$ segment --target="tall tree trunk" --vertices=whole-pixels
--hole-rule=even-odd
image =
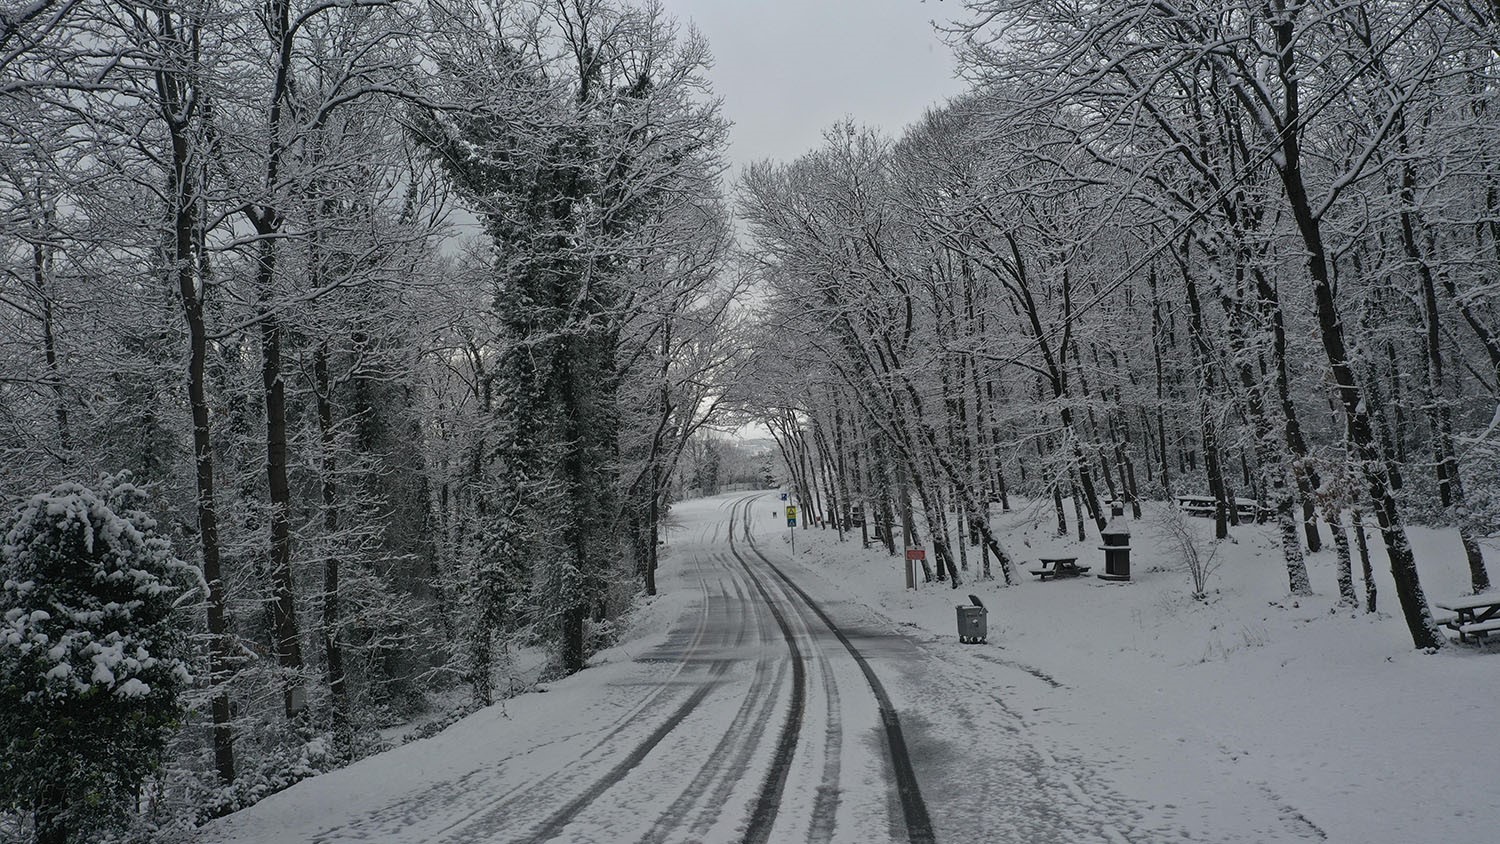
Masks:
[[[847,453],[847,440],[845,436],[845,416],[839,408],[835,405],[832,448],[832,475],[836,482],[836,490],[840,504],[838,519],[843,531],[851,529],[853,520],[851,489],[849,482],[851,470]]]
[[[947,580],[947,562],[948,548],[945,538],[945,526],[941,504],[933,493],[929,491],[919,472],[912,472],[912,478],[925,517],[930,537],[930,544],[933,552],[931,556],[937,564],[935,570],[935,579],[940,582]]]
[[[647,528],[648,538],[644,568],[644,583],[646,594],[651,597],[658,593],[656,574],[659,564],[660,531],[662,517],[661,508],[663,478],[660,464],[653,461],[650,470],[650,483],[653,491],[647,506]]]
[[[1444,381],[1439,312],[1434,274],[1417,241],[1415,212],[1410,210],[1415,198],[1415,176],[1409,164],[1402,167],[1401,197],[1402,209],[1400,213],[1402,240],[1407,256],[1415,264],[1420,285],[1427,381],[1428,413],[1432,435],[1440,503],[1456,525],[1470,570],[1472,590],[1477,594],[1489,589],[1490,581],[1480,548],[1471,530],[1464,487],[1454,447],[1452,428],[1452,412]],[[1407,146],[1403,130],[1399,135],[1403,149]]]
[[[849,438],[846,443],[849,470],[852,476],[852,486],[846,495],[857,497],[860,515],[859,522],[862,549],[868,549],[870,544],[870,525],[876,518],[876,502],[870,492],[875,483],[870,459],[867,450],[868,439],[864,436],[855,419],[851,418],[849,422],[850,427]]]
[[[1358,602],[1352,579],[1352,562],[1349,538],[1342,521],[1341,515],[1336,509],[1330,508],[1324,515],[1324,521],[1331,527],[1337,558],[1337,584],[1340,597],[1339,604],[1357,608]]]
[[[453,495],[445,461],[441,471],[443,479],[435,488],[429,485],[429,505],[430,517],[436,526],[435,534],[437,547],[434,554],[430,571],[435,607],[444,645],[450,646],[454,645],[455,633],[449,608],[450,599],[449,584],[456,576],[455,555],[455,516],[452,510]]]
[[[284,675],[282,679],[284,711],[288,719],[296,716],[305,708],[306,698],[301,676],[303,666],[291,563],[291,495],[288,474],[288,452],[285,393],[281,352],[283,333],[280,320],[271,309],[269,298],[275,275],[275,241],[267,231],[262,233],[257,278],[262,294],[260,332],[263,395],[266,425],[266,468],[269,496],[270,546],[270,574],[272,585],[273,652]]]
[[[662,464],[663,439],[666,435],[672,412],[671,389],[669,377],[673,323],[671,319],[663,317],[657,351],[660,362],[657,376],[660,380],[656,404],[658,421],[647,458],[649,463],[647,481],[650,497],[647,507],[646,519],[649,536],[644,556],[640,562],[646,594],[651,597],[657,594],[656,572],[658,567],[658,546],[662,504],[667,479]]]
[[[1042,376],[1051,390],[1053,400],[1058,403],[1058,415],[1063,427],[1061,445],[1071,448],[1072,471],[1076,473],[1085,508],[1099,531],[1103,530],[1106,524],[1097,497],[1088,460],[1081,445],[1079,427],[1075,423],[1068,401],[1070,397],[1068,356],[1070,348],[1076,345],[1072,339],[1073,321],[1070,276],[1065,269],[1060,276],[1063,312],[1062,335],[1055,348],[1048,338],[1050,333],[1044,325],[1040,308],[1029,286],[1029,275],[1017,241],[1011,233],[1005,233],[1011,257],[1004,264],[1014,283],[1007,285],[1013,304],[1023,313],[1029,324],[1031,338],[1043,360]]]
[[[939,582],[948,581],[954,589],[960,585],[958,570],[954,564],[946,517],[946,512],[941,495],[936,489],[929,489],[927,483],[920,474],[913,473],[913,479],[918,490],[931,537],[932,551],[937,563],[936,578]]]
[[[1181,268],[1190,311],[1191,346],[1194,352],[1194,363],[1199,375],[1198,406],[1204,457],[1204,465],[1210,492],[1215,501],[1215,536],[1221,540],[1228,537],[1228,512],[1232,507],[1223,475],[1218,437],[1218,424],[1209,405],[1214,391],[1212,349],[1205,332],[1201,302],[1190,266],[1191,257],[1189,243],[1184,243]]]
[[[891,493],[893,486],[889,450],[882,440],[877,440],[875,447],[874,466],[878,473],[876,480],[880,523],[882,530],[882,535],[888,554],[892,556],[897,554],[893,533],[895,518],[895,507]]]
[[[50,379],[54,406],[54,416],[57,426],[58,444],[62,454],[66,455],[73,449],[62,372],[57,353],[53,300],[51,292],[51,269],[53,261],[51,249],[42,243],[41,239],[50,236],[52,211],[43,210],[37,224],[39,228],[38,239],[32,246],[32,280],[38,296],[44,354]]]
[[[1365,588],[1365,612],[1374,613],[1377,608],[1377,587],[1373,579],[1373,571],[1367,541],[1364,530],[1362,509],[1356,505],[1351,512],[1351,527],[1354,533],[1361,564],[1361,570]]]
[[[1389,378],[1392,389],[1391,413],[1394,417],[1395,433],[1394,437],[1386,419],[1382,416],[1380,429],[1383,451],[1392,457],[1392,486],[1399,490],[1402,485],[1397,468],[1407,463],[1406,438],[1407,423],[1405,418],[1406,392],[1403,387],[1402,366],[1399,360],[1395,343],[1386,343]],[[1370,390],[1378,389],[1378,380],[1369,376]]]
[[[584,626],[588,617],[589,605],[586,584],[592,564],[585,520],[590,514],[583,512],[589,481],[585,456],[584,408],[579,373],[575,371],[580,354],[577,348],[583,341],[571,339],[562,342],[563,350],[554,363],[563,429],[562,461],[565,503],[559,516],[559,536],[564,554],[554,565],[564,567],[556,579],[562,593],[557,596],[561,610],[559,617],[560,658],[562,669],[569,674],[581,671],[585,666],[587,656],[584,639]]]
[[[812,523],[822,523],[822,517],[816,464],[811,453],[804,430],[799,422],[791,422],[790,437],[794,443],[794,451],[799,467],[799,472],[802,479],[802,504],[805,512],[800,528],[804,530],[810,529]]]
[[[339,640],[341,605],[340,582],[341,551],[338,538],[339,525],[337,491],[337,444],[333,418],[332,387],[328,371],[328,342],[325,338],[315,348],[313,369],[321,447],[321,492],[324,511],[324,529],[332,546],[325,550],[322,616],[321,623],[327,675],[333,706],[335,733],[347,744],[350,710],[342,647]]]
[[[1082,542],[1086,540],[1085,520],[1082,503],[1082,494],[1080,493],[1079,472],[1075,469],[1071,474],[1070,481],[1071,497],[1074,504],[1075,518],[1078,530],[1078,541]]]
[[[821,465],[823,474],[823,485],[826,504],[826,517],[835,529],[839,541],[843,541],[846,525],[838,516],[842,501],[837,492],[838,474],[832,450],[828,442],[828,437],[822,432],[822,427],[815,422],[813,426],[813,439],[818,461]]]
[[[220,689],[211,700],[215,768],[221,783],[232,783],[236,776],[231,703],[223,687],[230,677],[235,647],[229,627],[228,600],[221,567],[214,476],[214,459],[209,408],[205,390],[206,334],[202,299],[195,290],[192,256],[180,250],[174,262],[189,335],[188,392],[192,418],[199,543],[204,577],[208,587],[207,626],[210,636],[209,680]],[[184,247],[184,233],[179,227],[177,247]]]
[[[247,212],[258,236],[256,275],[262,363],[262,380],[267,439],[266,448],[270,530],[270,574],[272,585],[273,652],[284,675],[282,679],[284,711],[288,718],[296,717],[305,707],[306,697],[300,674],[303,666],[291,563],[291,495],[287,472],[288,452],[284,379],[281,352],[284,336],[280,317],[273,302],[278,244],[285,222],[278,203],[283,188],[281,164],[286,151],[283,121],[292,84],[292,39],[289,0],[267,0],[264,19],[272,56],[274,77],[265,127],[269,134],[264,175],[264,204]]]
[[[1291,212],[1307,252],[1308,273],[1312,283],[1319,334],[1348,423],[1348,433],[1383,535],[1399,601],[1415,648],[1439,648],[1446,644],[1433,619],[1423,591],[1399,505],[1391,489],[1386,465],[1377,447],[1371,422],[1353,371],[1329,273],[1321,226],[1307,193],[1300,166],[1300,112],[1296,63],[1296,22],[1293,12],[1282,10],[1271,25],[1276,37],[1280,82],[1285,95],[1281,149],[1277,168]]]
[[[208,107],[199,100],[194,82],[184,69],[167,67],[155,75],[171,148],[167,195],[170,199],[171,232],[165,264],[174,276],[188,334],[187,390],[192,421],[198,539],[204,580],[207,586],[206,614],[209,637],[209,681],[215,689],[210,702],[215,770],[222,785],[232,783],[236,777],[232,707],[225,686],[230,678],[236,649],[229,626],[228,601],[221,565],[214,474],[214,454],[205,378],[207,339],[203,294],[197,272],[203,237],[199,212],[201,163],[195,159],[198,146],[191,134],[200,116],[195,109]],[[192,40],[167,10],[158,12],[158,29],[164,39],[183,48],[181,54],[197,59]]]
[[[1287,362],[1285,319],[1278,291],[1263,271],[1253,270],[1257,293],[1270,319],[1272,328],[1272,359],[1275,372],[1274,380],[1284,422],[1286,445],[1292,456],[1293,479],[1302,511],[1302,524],[1308,552],[1315,553],[1321,549],[1321,536],[1318,529],[1314,496],[1321,481],[1309,460],[1309,452],[1291,390]]]
[[[1235,228],[1233,250],[1228,259],[1233,262],[1234,290],[1221,290],[1222,303],[1227,317],[1230,350],[1243,394],[1242,408],[1251,423],[1255,453],[1264,489],[1252,497],[1267,496],[1275,514],[1291,595],[1302,596],[1313,594],[1298,534],[1290,476],[1297,476],[1299,470],[1287,468],[1286,455],[1292,448],[1283,449],[1276,428],[1283,422],[1290,428],[1293,423],[1274,419],[1265,379],[1268,374],[1265,365],[1256,366],[1250,336],[1265,320],[1263,310],[1267,308],[1279,309],[1279,301],[1266,302],[1263,295],[1255,307],[1246,302],[1247,275],[1261,275],[1252,268],[1252,254],[1241,231]],[[1242,478],[1247,487],[1251,485],[1248,458],[1241,452]],[[1237,516],[1237,506],[1229,511]],[[1292,463],[1298,463],[1294,453]]]
[[[900,506],[900,515],[903,531],[905,547],[910,548],[920,547],[920,540],[913,516],[911,500],[906,471],[898,463],[897,470],[898,501]],[[929,560],[924,557],[921,562],[925,582],[932,582],[935,576]]]
[[[1155,377],[1157,437],[1161,483],[1164,495],[1169,501],[1173,496],[1168,451],[1168,442],[1165,423],[1165,386],[1163,352],[1166,331],[1161,311],[1161,303],[1158,293],[1156,265],[1153,263],[1148,272],[1148,279],[1152,309],[1152,330]]]

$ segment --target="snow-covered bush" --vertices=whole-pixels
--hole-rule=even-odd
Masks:
[[[1202,601],[1207,595],[1207,583],[1218,567],[1217,555],[1219,548],[1219,541],[1202,536],[1193,522],[1178,507],[1166,506],[1155,521],[1164,541],[1163,553],[1189,573],[1193,586],[1192,597]]]
[[[147,496],[125,474],[101,477],[101,495],[78,484],[64,483],[25,502],[4,524],[4,543],[0,547],[0,808],[31,815],[38,843],[94,840],[94,833],[119,824],[143,780],[154,770],[182,711],[177,696],[190,679],[184,659],[187,643],[182,621],[173,615],[173,600],[197,579],[195,570],[175,557],[169,542],[155,533],[156,523],[143,511]]]
[[[233,783],[222,787],[210,796],[200,808],[199,821],[205,821],[222,816],[252,805],[305,779],[340,767],[340,759],[333,751],[334,738],[324,733],[312,737],[304,742],[272,748],[257,770],[238,779]]]

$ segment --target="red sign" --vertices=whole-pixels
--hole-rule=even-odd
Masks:
[[[918,561],[925,560],[925,549],[919,548],[911,548],[906,550],[906,559],[910,561]]]

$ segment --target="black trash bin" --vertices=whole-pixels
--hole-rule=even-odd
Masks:
[[[1127,581],[1131,579],[1130,567],[1131,533],[1123,514],[1123,507],[1114,510],[1114,516],[1101,533],[1103,543],[1099,548],[1105,552],[1105,572],[1098,575],[1101,579],[1117,581]]]

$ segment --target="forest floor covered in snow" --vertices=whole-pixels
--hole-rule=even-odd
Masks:
[[[1500,828],[1495,779],[1500,753],[1500,647],[1455,646],[1431,655],[1412,650],[1381,557],[1375,566],[1383,611],[1371,615],[1338,606],[1332,550],[1310,558],[1315,597],[1291,600],[1271,527],[1242,526],[1222,548],[1206,600],[1193,599],[1189,575],[1168,561],[1152,512],[1132,523],[1133,581],[1113,584],[1089,577],[1041,582],[1025,572],[1041,556],[1072,555],[1102,571],[1096,536],[1083,543],[1056,540],[1043,513],[1025,509],[993,516],[1005,549],[1017,559],[1018,581],[1013,587],[969,577],[958,591],[938,583],[907,591],[899,561],[830,530],[798,530],[795,563],[790,565],[787,530],[773,493],[749,507],[755,544],[823,606],[864,652],[895,700],[938,841],[1033,842],[1392,842],[1469,840],[1477,830]],[[727,545],[727,511],[737,494],[677,504],[661,574],[663,593],[637,610],[620,644],[596,656],[588,670],[475,713],[438,734],[308,780],[205,828],[200,840],[218,842],[513,841],[532,828],[524,816],[566,801],[614,761],[594,759],[599,731],[646,730],[660,717],[643,696],[677,669],[650,657],[696,609],[694,587],[679,572],[680,557]],[[1466,571],[1456,535],[1419,529],[1411,531],[1430,600],[1465,592]],[[987,644],[959,644],[953,608],[973,593],[989,607]],[[604,817],[629,818],[658,811],[665,797],[612,788],[589,799],[608,802]],[[638,840],[598,825],[556,840]],[[660,840],[736,841],[733,817],[721,835],[689,838],[668,831]],[[886,786],[872,779],[844,797],[877,801]],[[653,753],[641,765],[675,765],[670,753]],[[686,727],[689,743],[710,738],[709,727]],[[870,841],[848,829],[829,839]],[[1199,518],[1191,523],[1206,536],[1212,524]],[[760,780],[747,769],[745,789]]]
[[[1205,601],[1193,599],[1191,578],[1172,558],[1158,521],[1161,505],[1148,505],[1141,521],[1130,520],[1133,581],[1113,584],[1091,576],[1042,582],[1027,572],[1041,556],[1078,556],[1080,564],[1104,571],[1097,534],[1082,542],[1056,539],[1051,513],[1025,504],[1010,513],[993,514],[1004,547],[1017,561],[1017,583],[1010,589],[967,573],[959,590],[938,582],[906,590],[900,563],[877,546],[862,550],[857,532],[840,543],[832,530],[798,530],[797,570],[825,583],[823,591],[868,605],[987,682],[1019,721],[1021,729],[1058,764],[1175,821],[1188,837],[1200,840],[1313,840],[1391,842],[1470,839],[1476,830],[1500,828],[1500,802],[1495,799],[1500,761],[1500,643],[1480,647],[1455,645],[1432,655],[1412,649],[1377,533],[1369,535],[1380,605],[1375,615],[1338,606],[1335,555],[1324,526],[1325,550],[1308,558],[1315,597],[1292,599],[1273,526],[1241,525],[1221,547]],[[1469,592],[1467,570],[1456,532],[1413,528],[1410,533],[1429,602]],[[954,610],[972,592],[988,606],[988,644],[959,645]],[[765,545],[787,552],[787,529],[768,505],[755,509]],[[1212,535],[1211,519],[1190,519],[1205,540]],[[1492,574],[1500,567],[1500,554],[1488,546]]]

